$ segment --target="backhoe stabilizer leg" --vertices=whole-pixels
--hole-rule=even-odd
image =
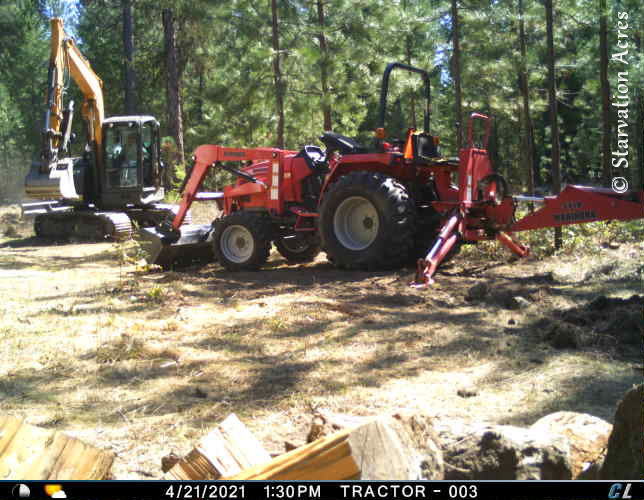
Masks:
[[[515,254],[521,257],[527,257],[530,253],[529,247],[512,238],[510,235],[502,231],[497,233],[496,238],[499,242]]]
[[[425,258],[417,260],[417,269],[415,279],[409,285],[415,288],[423,288],[434,283],[433,277],[438,267],[445,257],[450,251],[458,240],[459,236],[455,231],[458,225],[460,217],[454,214],[443,227],[438,236],[434,244]]]

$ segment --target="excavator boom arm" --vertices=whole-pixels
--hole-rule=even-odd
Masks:
[[[72,38],[65,33],[62,18],[51,18],[51,47],[47,111],[46,115],[45,132],[47,138],[45,150],[43,154],[48,163],[55,162],[62,143],[63,103],[64,73],[66,69],[83,94],[84,100],[82,107],[82,113],[88,128],[88,140],[95,145],[96,151],[100,151],[102,143],[102,124],[104,120],[104,107],[102,87],[102,80],[96,75],[87,59],[82,55]],[[100,154],[96,154],[97,160],[100,161]]]

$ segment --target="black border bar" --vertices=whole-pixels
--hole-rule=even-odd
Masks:
[[[40,500],[52,498],[66,498],[70,500],[164,500],[203,499],[236,500],[340,500],[346,499],[385,500],[427,499],[436,500],[631,500],[644,500],[644,481],[639,480],[623,481],[294,481],[8,481],[0,481],[0,500],[7,500],[17,498]],[[61,491],[50,496],[56,489]]]

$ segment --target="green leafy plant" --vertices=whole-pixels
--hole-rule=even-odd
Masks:
[[[146,293],[146,298],[150,301],[159,303],[164,301],[167,295],[167,290],[163,287],[159,285],[153,285]]]

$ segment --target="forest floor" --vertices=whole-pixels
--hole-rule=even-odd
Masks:
[[[2,413],[26,417],[27,422],[60,430],[118,454],[112,470],[114,479],[161,478],[161,457],[172,451],[180,455],[229,414],[235,412],[272,452],[282,451],[284,441],[303,443],[315,408],[357,415],[377,415],[408,407],[434,414],[437,422],[481,422],[527,425],[552,412],[566,410],[589,413],[612,422],[615,405],[630,385],[642,382],[642,298],[643,242],[589,246],[585,252],[536,260],[510,262],[505,253],[492,260],[471,246],[438,272],[437,284],[426,290],[411,289],[412,269],[384,272],[345,272],[334,269],[321,254],[313,264],[290,266],[274,251],[265,270],[230,274],[215,263],[178,272],[152,273],[142,271],[128,257],[135,243],[110,243],[50,245],[33,237],[30,221],[20,221],[18,207],[0,207],[0,405]],[[474,284],[488,284],[477,288],[478,298],[469,297]]]

